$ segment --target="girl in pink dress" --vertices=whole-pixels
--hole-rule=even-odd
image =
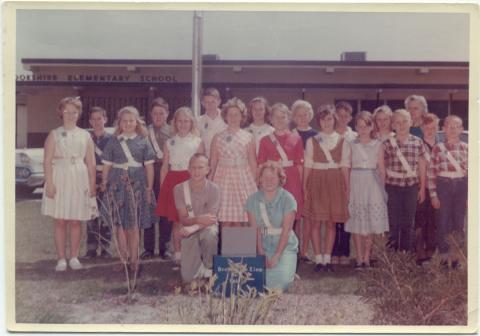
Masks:
[[[283,188],[290,192],[294,197],[297,203],[296,219],[300,219],[302,214],[303,206],[302,178],[303,172],[304,152],[302,140],[299,135],[294,133],[289,130],[289,125],[291,117],[291,112],[285,104],[277,103],[272,106],[271,113],[271,121],[275,132],[262,138],[260,142],[258,157],[258,163],[261,164],[268,161],[275,161],[281,163],[287,177],[286,182]]]
[[[215,135],[212,142],[210,157],[211,171],[210,176],[214,182],[218,184],[221,190],[221,204],[218,217],[223,227],[232,226],[239,226],[248,221],[247,215],[244,209],[247,198],[252,194],[257,191],[255,180],[257,166],[255,152],[255,141],[253,135],[247,131],[241,129],[242,124],[246,118],[246,108],[244,103],[238,98],[232,98],[223,105],[222,112],[222,116],[227,124],[227,129]]]

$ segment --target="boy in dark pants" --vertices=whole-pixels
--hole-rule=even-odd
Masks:
[[[159,97],[152,101],[151,106],[150,113],[152,124],[148,126],[148,136],[156,154],[156,159],[154,163],[154,182],[153,189],[156,199],[158,199],[160,188],[160,169],[162,165],[163,154],[162,150],[166,141],[170,136],[170,127],[167,123],[167,119],[169,114],[169,105],[163,98]],[[171,236],[172,224],[165,217],[160,217],[158,222],[159,226],[159,254],[162,258],[166,258],[167,244],[170,240]],[[155,223],[150,229],[144,229],[143,235],[144,245],[144,251],[139,258],[144,259],[153,258],[155,250]]]
[[[458,259],[454,254],[447,240],[447,235],[456,232],[463,236],[464,232],[464,222],[466,211],[468,180],[467,176],[468,168],[468,145],[460,140],[460,135],[463,131],[462,120],[458,116],[450,115],[445,119],[443,128],[445,135],[445,141],[437,143],[432,149],[431,160],[428,171],[428,187],[432,205],[436,210],[435,216],[437,228],[437,241],[439,253],[443,263],[446,267],[449,263],[452,268],[456,268],[460,265]]]
[[[409,112],[403,109],[395,111],[393,116],[392,125],[397,134],[383,142],[384,149],[381,153],[382,159],[379,163],[379,170],[382,178],[385,182],[385,188],[388,195],[388,201],[387,205],[388,209],[390,241],[389,242],[390,247],[396,250],[414,252],[415,244],[415,231],[414,222],[417,205],[417,203],[423,203],[425,198],[425,175],[426,169],[425,148],[421,139],[408,133],[412,122]]]
[[[95,147],[96,173],[96,185],[100,186],[103,166],[100,156],[101,156],[102,152],[112,135],[107,133],[105,130],[105,125],[107,121],[106,111],[100,107],[93,107],[89,113],[89,122],[92,128],[90,132]],[[84,258],[93,258],[97,257],[97,251],[100,246],[100,257],[109,257],[111,256],[108,250],[111,238],[111,229],[108,223],[104,223],[100,216],[93,220],[87,221],[87,252]],[[101,199],[102,195],[99,190],[97,194],[97,199]],[[100,210],[101,204],[98,205]]]
[[[350,243],[351,233],[344,231],[344,223],[336,223],[335,227],[336,229],[336,233],[334,245],[332,253],[332,264],[343,264],[345,265],[350,263]],[[337,123],[335,131],[349,142],[356,140],[357,134],[347,125],[351,122],[352,118],[353,109],[350,103],[344,101],[340,101],[335,106],[337,117]]]

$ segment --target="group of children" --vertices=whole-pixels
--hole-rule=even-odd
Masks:
[[[312,262],[308,256],[310,241],[313,246],[315,270],[333,271],[333,263],[349,263],[350,234],[355,247],[356,268],[370,267],[373,237],[389,232],[389,246],[395,250],[416,251],[419,264],[428,260],[437,248],[445,264],[457,267],[459,262],[453,257],[446,236],[453,231],[462,231],[466,209],[467,191],[467,144],[461,141],[462,121],[458,116],[449,116],[442,122],[446,140],[438,141],[439,118],[428,112],[426,100],[421,96],[409,96],[405,102],[405,109],[393,111],[386,105],[378,107],[373,113],[361,110],[354,119],[355,133],[348,125],[352,119],[352,106],[346,102],[323,105],[314,113],[312,105],[304,100],[296,100],[290,108],[281,102],[270,106],[264,97],[253,98],[247,106],[238,98],[229,99],[220,109],[221,98],[217,89],[205,89],[201,100],[205,113],[196,120],[189,107],[177,108],[168,126],[169,105],[160,97],[152,102],[150,113],[152,124],[146,128],[137,109],[130,106],[119,109],[114,135],[108,135],[104,130],[107,115],[102,108],[93,108],[88,118],[93,129],[90,134],[75,126],[83,107],[79,98],[65,98],[59,104],[58,111],[63,118],[63,126],[50,132],[45,145],[45,183],[42,212],[55,218],[55,240],[58,257],[56,271],[66,270],[66,225],[71,224],[69,265],[74,270],[82,267],[78,259],[81,231],[80,221],[88,220],[87,257],[96,257],[99,244],[102,256],[108,254],[109,226],[115,227],[118,251],[121,261],[129,264],[132,270],[138,271],[141,259],[153,257],[155,250],[155,224],[159,224],[159,254],[165,258],[168,253],[168,241],[172,243],[172,259],[178,263],[184,250],[182,239],[188,236],[175,199],[174,188],[191,178],[190,159],[197,153],[202,153],[210,160],[208,177],[219,189],[218,213],[207,221],[222,223],[220,227],[249,225],[245,205],[248,198],[257,191],[259,164],[274,161],[281,165],[287,177],[283,188],[293,196],[297,203],[294,230],[301,239],[299,261]],[[145,251],[139,256],[140,228],[143,232]],[[314,120],[319,132],[310,126]]]

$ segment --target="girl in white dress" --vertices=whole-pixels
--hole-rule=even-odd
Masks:
[[[79,98],[67,97],[60,101],[57,110],[63,121],[63,126],[52,130],[47,137],[44,148],[44,161],[45,183],[41,210],[42,214],[53,217],[55,221],[54,237],[58,260],[55,271],[65,271],[67,267],[66,256],[66,240],[67,226],[70,226],[70,244],[69,265],[71,269],[76,270],[83,267],[78,258],[81,236],[81,221],[94,219],[99,215],[95,197],[96,193],[95,186],[95,162],[93,142],[88,132],[75,126],[82,111],[82,104]]]
[[[274,129],[267,121],[269,120],[270,112],[270,108],[268,105],[268,101],[263,97],[256,97],[251,100],[248,107],[247,114],[247,121],[250,125],[244,129],[253,135],[255,140],[256,148],[256,154],[258,155],[259,150],[259,146],[261,138],[272,133]]]
[[[378,171],[378,167],[379,163],[382,158],[380,154],[383,149],[382,142],[372,137],[372,133],[374,126],[373,117],[368,111],[362,111],[356,115],[356,128],[358,135],[356,139],[351,142],[351,158],[350,191],[348,208],[350,216],[345,225],[345,231],[352,233],[356,252],[356,268],[365,267],[370,267],[371,248],[374,234],[382,234],[388,230],[387,200],[383,182]]]

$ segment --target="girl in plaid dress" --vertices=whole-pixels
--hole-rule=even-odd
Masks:
[[[252,134],[240,128],[246,117],[246,108],[244,103],[238,98],[232,98],[223,105],[222,111],[222,115],[228,126],[226,130],[219,133],[213,138],[211,149],[211,171],[210,176],[216,184],[220,185],[221,193],[221,204],[218,217],[223,226],[239,226],[248,221],[247,215],[244,209],[247,198],[257,190],[255,180],[257,163],[256,158],[255,140]]]

